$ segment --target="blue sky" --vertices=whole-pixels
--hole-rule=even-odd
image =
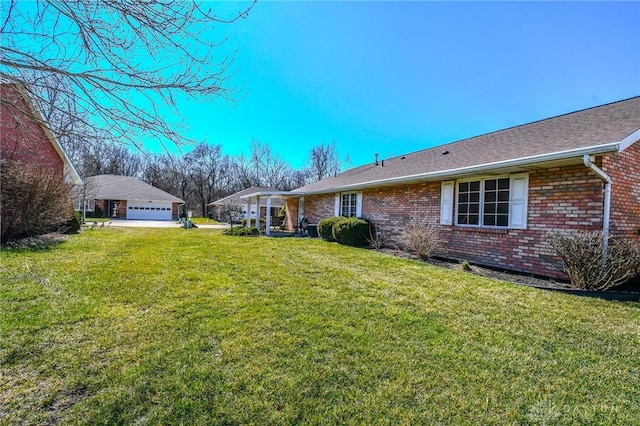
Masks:
[[[247,19],[227,26],[218,26],[208,34],[214,39],[231,36],[220,53],[237,50],[234,85],[244,87],[244,96],[235,103],[184,103],[181,107],[190,129],[187,136],[221,145],[226,154],[248,153],[252,137],[262,141],[297,168],[302,167],[312,146],[335,141],[340,156],[349,156],[352,167],[371,161],[377,151],[384,158],[572,111],[640,95],[640,2],[482,2],[290,2],[258,1]],[[242,9],[247,3],[212,3],[208,6],[219,9],[221,15]]]

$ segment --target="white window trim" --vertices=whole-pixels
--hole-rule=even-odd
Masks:
[[[443,225],[453,225],[453,215],[455,200],[455,181],[443,181],[441,187],[441,204],[440,223]]]
[[[487,175],[478,177],[456,180],[454,186],[455,190],[453,200],[455,206],[454,213],[453,224],[458,227],[492,229],[502,230],[507,229],[526,229],[527,225],[528,207],[528,173],[519,173],[521,174],[503,175]],[[483,225],[484,207],[484,198],[485,190],[484,181],[489,180],[505,179],[503,178],[509,178],[509,203],[508,226],[487,225]],[[480,185],[479,216],[478,225],[468,224],[459,224],[458,221],[459,200],[458,199],[460,183],[471,182],[480,181]],[[525,190],[524,197],[518,200],[514,200],[514,181],[520,179],[524,179]],[[515,214],[514,209],[515,204],[522,207],[522,226],[514,225],[513,215]],[[443,182],[443,192],[444,190],[444,184],[448,182]]]
[[[334,210],[334,216],[342,216],[342,199],[343,195],[354,194],[356,195],[356,214],[352,217],[361,218],[362,216],[362,192],[354,191],[348,191],[350,192],[335,193]]]

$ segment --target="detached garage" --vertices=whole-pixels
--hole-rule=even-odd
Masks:
[[[179,212],[179,207],[184,201],[162,190],[130,176],[106,175],[98,175],[86,179],[86,205],[90,207],[89,211],[100,216],[132,220],[177,220]]]

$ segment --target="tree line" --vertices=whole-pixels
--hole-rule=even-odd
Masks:
[[[249,153],[232,156],[224,154],[222,144],[197,143],[191,151],[184,154],[151,154],[136,150],[131,150],[128,146],[111,142],[87,144],[73,144],[72,140],[63,138],[62,143],[76,169],[83,178],[103,174],[110,174],[132,176],[167,192],[184,200],[188,209],[193,211],[195,215],[203,216],[207,214],[207,204],[252,186],[272,187],[283,191],[295,189],[310,183],[339,173],[341,168],[348,160],[341,160],[336,149],[335,141],[330,143],[322,143],[311,148],[308,153],[305,165],[302,169],[294,169],[289,162],[273,151],[269,144],[256,139],[252,140]]]

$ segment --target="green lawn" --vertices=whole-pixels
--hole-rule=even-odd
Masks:
[[[48,250],[3,251],[0,256],[0,424],[354,424],[444,424],[448,425],[485,424],[637,424],[640,417],[640,304],[588,299],[531,289],[319,240],[227,237],[205,229],[117,229],[88,231]]]

